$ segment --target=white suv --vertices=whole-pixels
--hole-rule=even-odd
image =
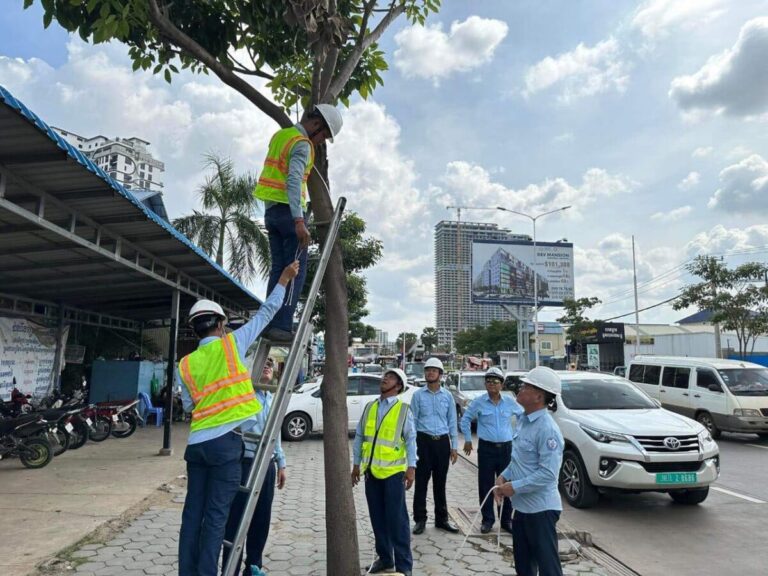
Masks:
[[[553,415],[563,434],[565,446],[559,481],[561,493],[572,506],[585,509],[596,504],[601,491],[617,490],[631,492],[654,491],[668,493],[675,502],[686,504],[699,504],[706,499],[710,486],[719,476],[719,448],[707,429],[697,422],[664,409],[625,379],[610,375],[585,372],[559,372],[562,382],[562,396]]]

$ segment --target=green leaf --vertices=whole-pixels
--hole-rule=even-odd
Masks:
[[[30,7],[34,2],[34,0],[24,0],[24,4],[23,8],[26,9]]]
[[[166,68],[164,73],[164,77],[167,83],[168,82],[170,85],[171,81],[171,74],[170,70]]]
[[[100,1],[101,0],[89,0],[86,9],[89,14],[93,13]]]
[[[52,21],[53,16],[53,12],[46,12],[44,15],[43,20],[44,28],[47,29],[50,25]]]

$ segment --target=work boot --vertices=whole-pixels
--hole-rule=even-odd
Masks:
[[[506,522],[502,522],[501,525],[501,529],[511,534],[513,533],[512,523],[513,522],[510,521]]]
[[[452,533],[459,533],[459,528],[449,520],[444,520],[446,521],[436,522],[436,528]]]
[[[486,534],[492,531],[493,525],[493,524],[489,522],[483,521],[481,525],[481,526],[480,530],[482,534]]]
[[[278,328],[273,327],[268,329],[264,332],[264,336],[268,339],[275,343],[289,343],[293,341],[295,333],[285,330]]]
[[[260,568],[258,566],[252,565],[251,568],[251,576],[267,576],[266,572],[265,572]]]
[[[374,574],[379,573],[391,570],[395,567],[393,564],[388,565],[383,562],[381,558],[377,558],[370,566],[367,573]]]
[[[418,535],[422,534],[425,530],[426,521],[418,521],[414,523],[413,533],[414,535]]]

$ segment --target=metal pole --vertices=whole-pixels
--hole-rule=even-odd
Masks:
[[[171,447],[171,426],[173,414],[174,382],[175,378],[176,364],[180,291],[176,289],[172,292],[168,353],[168,357],[166,381],[168,390],[167,401],[165,408],[166,419],[164,425],[163,446],[159,453],[161,455],[172,455],[173,451]]]
[[[457,291],[458,295],[457,318],[457,326],[456,333],[460,332],[462,327],[462,290],[463,276],[461,273],[462,268],[461,235],[461,208],[457,208],[457,265],[456,269],[457,273]],[[455,341],[455,332],[454,334],[454,343]]]
[[[635,356],[638,356],[639,352],[639,337],[640,339],[639,318],[638,292],[637,283],[636,266],[635,251],[635,246],[634,235],[632,235],[632,245],[633,267],[634,296],[635,310]]]
[[[52,389],[55,391],[60,391],[60,383],[61,359],[63,354],[64,310],[64,306],[62,302],[58,302],[58,321],[56,333],[55,353],[54,360],[52,378]]]
[[[533,223],[533,240],[534,262],[534,272],[533,276],[534,286],[534,325],[535,367],[539,367],[539,359],[538,316],[538,293],[537,258],[536,227],[536,218],[531,218]]]

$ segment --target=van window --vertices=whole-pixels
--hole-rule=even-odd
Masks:
[[[768,396],[768,371],[764,368],[746,368],[742,369],[725,369],[719,370],[720,375],[728,388],[730,392],[738,396]]]
[[[643,375],[645,366],[641,364],[634,364],[630,366],[629,375],[629,380],[639,383],[643,383]]]
[[[659,382],[661,371],[661,366],[653,365],[646,365],[645,368],[642,382],[646,384],[657,385],[659,384]]]
[[[697,369],[697,387],[701,388],[708,389],[711,384],[717,385],[720,389],[722,387],[715,374],[714,371],[707,369]]]
[[[690,368],[672,367],[667,366],[663,368],[662,385],[666,387],[672,387],[684,389],[688,388],[689,384]]]

